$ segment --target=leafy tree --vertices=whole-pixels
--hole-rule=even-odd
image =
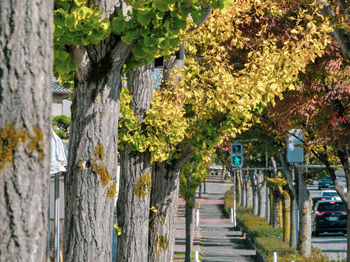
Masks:
[[[44,261],[46,253],[47,226],[48,194],[50,162],[51,112],[51,92],[52,48],[52,13],[53,1],[41,0],[18,1],[6,0],[0,3],[0,157],[0,217],[1,225],[0,256],[2,261]]]
[[[195,197],[195,193],[197,189],[202,183],[209,175],[208,170],[208,162],[204,161],[200,156],[194,156],[184,165],[181,171],[180,178],[179,194],[185,201],[186,236],[186,240],[185,261],[191,261],[192,246],[193,240],[193,210],[195,207],[196,202]]]
[[[280,95],[283,90],[294,85],[300,71],[304,70],[307,62],[322,54],[324,46],[328,41],[324,36],[330,30],[319,15],[297,8],[292,8],[294,13],[281,5],[257,2],[252,3],[248,2],[240,3],[240,8],[233,8],[226,13],[215,12],[208,22],[196,31],[186,35],[187,43],[186,67],[183,73],[184,80],[179,82],[178,75],[154,94],[154,103],[144,119],[145,126],[140,128],[132,115],[120,121],[127,125],[120,134],[120,143],[125,143],[139,151],[150,152],[153,163],[151,199],[150,206],[158,212],[150,212],[149,247],[150,257],[167,260],[167,249],[172,246],[174,233],[174,222],[179,174],[182,167],[194,153],[206,155],[227,136],[233,136],[250,126],[253,119],[257,117],[265,104],[272,100],[275,95]],[[282,23],[286,23],[284,34],[277,30]],[[163,127],[172,126],[177,128],[171,128],[162,134]],[[275,21],[275,27],[269,29],[270,21]],[[312,47],[316,43],[317,48]]]
[[[66,139],[69,138],[69,129],[71,121],[70,117],[63,115],[58,115],[60,116],[56,116],[52,117],[52,122],[55,133],[62,139]]]
[[[56,2],[54,14],[54,75],[66,87],[72,87],[74,81],[69,157],[65,188],[66,204],[64,242],[64,259],[104,261],[110,260],[111,237],[113,202],[113,192],[115,188],[117,164],[117,151],[116,144],[118,131],[119,99],[123,66],[126,62],[128,70],[152,62],[154,58],[169,54],[180,44],[179,30],[186,27],[186,18],[190,12],[195,20],[204,13],[200,6],[224,7],[225,1],[194,1],[186,4],[181,1],[140,1],[128,0],[124,1],[100,0],[96,1],[78,0],[72,1],[60,0]]]
[[[319,161],[325,165],[327,171],[334,181],[335,187],[341,197],[349,207],[349,199],[340,186],[332,165],[341,164],[345,172],[347,181],[349,180],[349,143],[350,139],[349,124],[349,101],[350,96],[349,89],[349,75],[350,69],[349,62],[341,55],[339,45],[333,43],[328,46],[324,55],[308,66],[306,72],[299,76],[303,84],[299,90],[287,92],[284,96],[283,100],[277,101],[275,106],[270,108],[269,115],[276,127],[275,133],[287,133],[290,129],[299,128],[303,130],[304,136],[304,145],[305,149],[313,154]]]

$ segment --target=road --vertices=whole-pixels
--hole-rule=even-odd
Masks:
[[[312,245],[322,250],[323,253],[327,255],[331,259],[336,261],[339,260],[346,259],[347,243],[347,236],[340,233],[328,234],[330,233],[324,233],[317,237],[312,236]],[[313,186],[308,187],[309,192],[310,190],[311,197],[316,196],[320,194],[321,190],[318,190],[317,183],[316,181]],[[345,187],[345,177],[340,176],[341,185]]]

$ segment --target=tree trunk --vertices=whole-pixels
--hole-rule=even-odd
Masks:
[[[289,242],[290,238],[290,202],[290,198],[288,194],[286,192],[284,197],[283,204],[283,241],[288,242]]]
[[[290,237],[289,246],[295,248],[297,248],[296,234],[297,234],[296,216],[297,214],[296,210],[297,202],[295,199],[291,198],[290,203]]]
[[[240,178],[242,174],[242,171],[237,171],[236,174],[236,202],[237,204],[241,202],[242,197],[241,192],[241,188],[242,186],[240,182],[241,180]]]
[[[112,37],[97,45],[92,45],[85,47],[76,47],[73,51],[73,56],[78,63],[72,105],[72,118],[69,145],[68,171],[65,180],[65,205],[64,242],[64,261],[110,261],[112,252],[113,213],[114,205],[113,200],[116,187],[117,157],[117,142],[119,106],[119,97],[121,85],[121,69],[130,51],[130,47]]]
[[[261,217],[265,217],[266,213],[266,183],[264,179],[264,175],[263,172],[260,172],[258,171],[258,210],[258,216]]]
[[[118,226],[122,229],[122,233],[118,238],[117,262],[130,261],[147,261],[148,253],[148,231],[150,203],[151,177],[152,166],[150,162],[150,152],[140,152],[132,151],[128,145],[124,150],[120,152],[121,166],[120,187],[117,206],[117,214]],[[154,64],[147,66],[143,66],[137,69],[129,71],[127,75],[128,88],[132,98],[131,105],[139,123],[143,123],[146,112],[149,109],[153,93],[153,86]]]
[[[46,251],[49,171],[50,161],[51,111],[52,47],[52,19],[53,1],[39,0],[19,1],[6,0],[0,2],[0,160],[0,219],[1,223],[0,234],[0,261],[44,261]]]
[[[193,219],[193,207],[190,205],[186,203],[185,208],[185,215],[186,229],[185,227],[186,233],[186,243],[185,258],[185,262],[190,262],[191,260],[191,256],[193,244],[193,234],[194,230]],[[195,199],[193,196],[193,204],[195,204]],[[187,182],[190,183],[190,181]]]
[[[175,225],[178,195],[179,185],[179,177],[180,169],[173,169],[164,162],[159,163],[154,163],[152,171],[152,188],[155,189],[157,188],[162,190],[151,190],[151,206],[153,206],[157,209],[157,213],[151,212],[149,222],[149,232],[148,261],[173,261],[175,242],[175,233],[176,229]]]
[[[181,168],[191,156],[193,153],[189,145],[183,148],[181,157],[172,163],[162,162],[157,162],[153,164],[152,173],[152,181],[151,200],[150,206],[153,206],[157,209],[158,213],[151,212],[149,222],[149,235],[148,262],[157,261],[161,262],[166,261],[173,261],[175,242],[175,229],[176,215],[179,186],[179,177]]]
[[[246,199],[246,181],[244,171],[242,171],[242,175],[240,177],[240,182],[242,186],[241,187],[241,200],[240,205],[243,207],[245,207]]]
[[[284,148],[280,148],[280,155],[279,153],[281,163],[283,168],[283,173],[282,171],[283,176],[287,179],[288,183],[288,190],[287,190],[290,197],[290,229],[289,246],[292,247],[296,248],[297,247],[296,236],[297,229],[296,220],[296,215],[298,215],[296,211],[297,207],[297,190],[295,187],[294,182],[295,178],[294,173],[294,166],[290,165],[287,161],[286,156]]]
[[[258,185],[257,172],[255,169],[254,172],[251,176],[251,182],[253,195],[252,193],[252,201],[253,207],[252,214],[256,216],[258,215]]]
[[[302,170],[298,168],[297,171],[298,175],[299,201],[299,226],[298,245],[298,249],[301,254],[307,257],[311,257],[311,216],[312,202],[310,194],[306,187],[305,180],[304,182],[303,174]]]
[[[247,208],[251,208],[253,205],[253,191],[251,183],[250,174],[248,174],[248,178],[246,178],[246,191],[247,189],[246,198],[246,206]]]
[[[121,157],[121,167],[120,188],[117,205],[117,217],[118,225],[122,230],[122,234],[118,236],[117,253],[117,262],[128,261],[147,261],[148,249],[148,225],[150,202],[151,178],[151,174],[150,153],[142,153],[131,151],[128,147],[120,153]]]
[[[272,224],[273,228],[281,228],[282,224],[281,218],[282,216],[281,200],[280,195],[277,189],[273,190],[273,215]]]

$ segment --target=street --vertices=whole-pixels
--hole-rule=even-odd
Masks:
[[[329,258],[337,261],[338,260],[346,259],[347,243],[347,236],[341,233],[324,233],[317,237],[312,236],[312,245],[322,250],[322,252],[328,256]],[[322,190],[318,190],[317,183],[316,181],[312,186],[308,187],[309,192],[310,190],[311,197],[318,196]],[[345,177],[341,174],[337,174],[341,182],[341,185],[345,187]]]

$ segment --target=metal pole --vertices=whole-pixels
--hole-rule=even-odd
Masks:
[[[270,222],[270,213],[269,215],[270,211],[269,192],[269,188],[267,184],[267,181],[266,183],[266,191],[265,189],[266,195],[265,194],[266,200],[266,221],[269,222]],[[269,166],[268,159],[268,154],[266,149],[265,154],[265,159],[266,167],[268,170]]]
[[[50,188],[51,180],[50,178],[49,189],[49,193],[48,198],[49,202],[48,209],[48,226],[47,243],[47,262],[50,262]]]
[[[234,170],[234,179],[233,192],[234,190],[233,194],[234,198],[233,205],[233,224],[235,228],[236,226],[236,170]]]
[[[59,180],[60,172],[55,174],[54,187],[55,202],[54,203],[54,223],[55,227],[54,236],[54,256],[55,262],[59,262],[59,256],[60,252],[59,243],[60,238],[59,219],[59,210],[60,202],[59,204],[60,199],[59,186]]]
[[[196,226],[198,229],[199,225],[199,209],[196,209]]]

